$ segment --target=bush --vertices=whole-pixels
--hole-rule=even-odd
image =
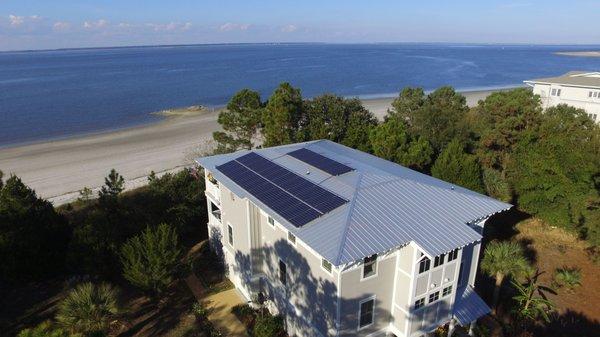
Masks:
[[[273,316],[266,314],[261,316],[256,317],[256,321],[254,326],[253,333],[254,337],[274,337],[279,336],[284,333],[283,320],[280,316]]]
[[[201,329],[205,334],[205,336],[210,337],[221,337],[222,333],[217,329],[216,329],[212,323],[208,318],[209,313],[212,311],[200,303],[197,302],[192,305],[192,313],[195,315],[196,319],[200,325]]]
[[[560,287],[565,287],[571,290],[580,285],[581,285],[581,273],[580,269],[576,268],[563,267],[555,270],[554,279],[556,285]]]
[[[21,331],[16,337],[80,337],[80,334],[71,334],[64,330],[60,328],[55,328],[50,321],[46,321],[33,328],[29,328]]]
[[[122,248],[121,259],[123,266],[124,277],[134,285],[146,291],[149,291],[157,295],[163,292],[173,280],[177,267],[180,263],[181,253],[178,243],[178,239],[176,231],[168,225],[163,223],[155,228],[148,227],[143,233],[132,238],[125,243]]]
[[[120,308],[117,299],[118,295],[118,291],[109,284],[103,284],[97,285],[87,282],[78,286],[68,294],[64,300],[59,304],[58,311],[56,318],[60,325],[72,333],[79,334],[86,336],[99,336],[107,334],[112,323],[117,319],[120,312]]]

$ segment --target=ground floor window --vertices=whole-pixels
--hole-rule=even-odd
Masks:
[[[374,299],[370,299],[360,303],[359,312],[359,328],[362,328],[372,324],[374,319]]]
[[[231,225],[229,223],[228,226],[228,241],[231,246],[233,246],[234,241],[233,236],[233,230]]]
[[[285,263],[281,260],[279,262],[279,278],[281,283],[285,286],[287,283],[287,267]]]

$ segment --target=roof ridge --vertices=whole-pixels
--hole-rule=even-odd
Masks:
[[[336,265],[338,265],[343,254],[345,243],[348,235],[349,229],[349,223],[351,218],[354,211],[354,205],[357,198],[358,193],[353,193],[352,198],[348,206],[349,210],[344,223],[345,228],[339,245],[338,254],[334,263]],[[363,176],[363,172],[359,172],[359,178],[357,182],[357,188],[362,180]]]

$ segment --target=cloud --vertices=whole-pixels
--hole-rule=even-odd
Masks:
[[[83,24],[83,28],[88,29],[98,29],[107,27],[109,23],[108,22],[107,20],[101,19],[100,20],[94,21],[85,21]]]
[[[185,31],[189,30],[192,26],[192,23],[188,22],[186,23],[170,22],[172,23],[162,24],[158,24],[152,23],[146,24],[146,26],[152,28],[153,30],[158,32],[163,31],[168,32],[181,31]]]
[[[9,15],[9,21],[11,26],[16,27],[20,26],[21,25],[25,22],[25,18],[26,17],[13,15]]]
[[[290,24],[282,27],[281,26],[281,31],[287,33],[289,33],[294,32],[298,30],[298,27],[296,25]]]
[[[58,32],[61,31],[66,31],[70,29],[71,28],[71,24],[68,22],[63,22],[59,21],[54,23],[52,28],[53,30]]]
[[[225,23],[219,27],[219,30],[224,32],[240,30],[238,31],[244,31],[248,30],[251,26],[250,24],[245,24],[229,23]]]

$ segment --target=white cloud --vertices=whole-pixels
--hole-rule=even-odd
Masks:
[[[64,22],[58,21],[53,24],[53,30],[56,31],[65,31],[70,29],[71,25],[69,22]]]
[[[160,32],[160,31],[167,32],[181,31],[185,31],[189,30],[192,26],[192,23],[187,23],[169,22],[171,23],[164,24],[160,24],[150,23],[146,24],[146,26],[151,28],[155,31]]]
[[[219,30],[222,31],[226,32],[229,31],[236,31],[234,30],[244,31],[248,30],[251,26],[250,24],[245,24],[229,23],[225,23],[219,27]]]
[[[9,21],[11,26],[16,27],[20,26],[21,25],[25,22],[25,18],[26,17],[13,15],[9,15]]]
[[[101,20],[93,21],[85,21],[83,25],[84,28],[87,29],[97,29],[104,28],[108,26],[108,21],[107,21],[103,19],[99,19]]]
[[[282,32],[289,33],[294,32],[298,30],[298,27],[296,25],[290,24],[289,25],[283,26],[281,29]]]

